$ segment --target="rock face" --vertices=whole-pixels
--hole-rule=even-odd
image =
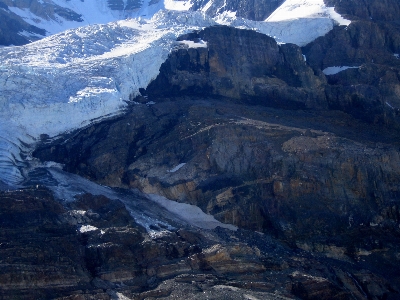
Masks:
[[[335,267],[340,269],[338,261],[356,264],[363,270],[349,277],[339,269],[334,275],[341,280],[338,285],[326,277],[310,278],[302,272],[291,273],[291,293],[305,299],[331,299],[335,294],[347,299],[342,287],[365,281],[357,293],[379,298],[391,294],[385,286],[390,285],[396,295],[399,290],[398,251],[400,216],[399,204],[400,174],[399,136],[396,115],[390,115],[386,108],[395,105],[397,84],[396,57],[388,55],[389,44],[381,49],[373,46],[375,42],[360,43],[368,28],[361,22],[347,28],[339,28],[302,49],[292,45],[278,45],[270,38],[252,32],[219,26],[178,38],[182,44],[207,44],[207,48],[179,46],[162,66],[159,75],[135,101],[128,113],[124,116],[88,127],[68,137],[68,143],[62,140],[40,146],[34,154],[38,158],[65,164],[65,169],[106,185],[125,188],[136,188],[144,192],[159,194],[173,200],[195,204],[221,221],[234,224],[241,228],[275,236],[294,248],[317,253],[335,261]],[[222,251],[217,246],[203,253],[206,264],[214,270],[240,270],[240,266],[225,261],[229,247]],[[354,59],[356,52],[363,66],[324,76],[322,70],[346,58]],[[265,267],[246,262],[246,267],[262,273]],[[341,36],[347,41],[342,48],[336,47],[335,36]],[[368,62],[369,55],[376,55],[379,63]],[[389,35],[392,41],[397,40],[395,31]],[[307,62],[302,55],[302,50],[306,54]],[[375,286],[371,281],[381,282]]]
[[[120,0],[107,0],[108,7],[113,10],[119,10],[121,11],[128,10],[126,11],[138,9],[141,7],[142,3],[142,1],[138,0],[130,0],[126,1]]]
[[[208,96],[220,96],[240,100],[244,103],[256,104],[284,108],[320,108],[326,106],[325,96],[323,92],[324,76],[315,76],[313,71],[305,62],[299,47],[289,44],[278,46],[273,38],[248,30],[240,30],[224,26],[209,27],[199,32],[183,36],[177,39],[183,41],[188,40],[198,42],[199,46],[204,40],[208,46],[185,49],[179,49],[171,54],[169,58],[160,68],[160,74],[149,86],[146,92],[150,97],[187,95]]]
[[[0,274],[1,289],[0,294],[2,298],[24,298],[31,294],[31,300],[38,297],[49,298],[52,292],[58,290],[67,290],[72,287],[83,287],[89,283],[90,279],[89,275],[85,270],[85,263],[83,259],[84,249],[81,245],[75,227],[60,221],[60,216],[67,211],[58,203],[54,201],[50,193],[43,189],[30,189],[32,190],[12,193],[2,193],[0,203],[1,207],[0,260],[1,269]],[[43,291],[42,288],[53,285],[53,291]]]
[[[33,35],[40,35],[44,37],[46,33],[45,30],[29,24],[25,22],[22,18],[15,14],[11,12],[6,4],[2,1],[0,1],[0,45],[21,45],[26,44],[31,41],[25,37],[18,34],[20,32],[25,31],[30,33]]]
[[[44,161],[64,163],[64,169],[105,185],[158,194],[179,202],[194,204],[221,221],[237,225],[240,229],[236,232],[219,229],[205,232],[188,228],[164,230],[156,226],[156,233],[146,233],[131,219],[121,203],[87,194],[69,205],[47,204],[52,209],[40,210],[34,220],[67,228],[64,234],[54,236],[62,241],[66,236],[77,247],[63,253],[69,266],[77,264],[76,273],[66,273],[66,284],[49,289],[58,297],[80,294],[114,297],[119,293],[131,298],[159,297],[196,299],[213,294],[223,297],[271,298],[332,299],[398,299],[400,291],[399,253],[400,231],[400,162],[398,120],[400,67],[397,56],[400,52],[399,27],[389,7],[362,0],[355,2],[331,2],[354,21],[347,27],[339,27],[303,48],[292,45],[277,45],[273,39],[256,33],[222,26],[210,28],[180,37],[180,44],[161,67],[159,76],[135,99],[126,114],[88,127],[54,141],[41,143],[32,155]],[[15,268],[5,269],[6,295],[9,299],[21,281]],[[20,243],[6,253],[17,266],[26,266],[25,261],[14,254],[26,244]],[[33,197],[35,191],[28,191],[25,197],[38,202],[30,207],[43,207],[49,200],[45,194]],[[3,209],[12,217],[19,195],[3,194],[10,203]],[[49,291],[48,285],[39,279],[37,291]],[[340,72],[328,72],[327,67],[353,67]],[[48,238],[40,226],[34,225],[40,237]],[[22,218],[28,222],[21,227],[31,229],[30,218]],[[3,226],[13,228],[16,217]],[[7,228],[5,243],[14,232]],[[393,13],[399,5],[393,2]],[[370,13],[376,10],[377,20]],[[74,234],[71,227],[81,230]],[[200,46],[188,48],[186,44]]]
[[[395,286],[383,277],[363,268],[362,264],[351,264],[330,259],[328,269],[325,265],[329,262],[322,256],[309,254],[301,249],[293,250],[268,235],[242,230],[234,231],[218,228],[213,231],[200,231],[194,228],[156,229],[149,234],[135,223],[122,203],[102,196],[82,195],[77,201],[60,205],[45,188],[38,186],[24,190],[0,193],[1,216],[0,227],[0,282],[2,287],[0,294],[2,299],[112,299],[120,298],[133,299],[159,298],[172,299],[185,297],[189,299],[203,299],[211,296],[215,299],[278,299],[364,299],[365,295],[373,299],[395,299],[397,291]]]
[[[395,0],[389,0],[378,2],[371,0],[352,0],[348,1],[334,0],[325,0],[326,6],[334,6],[336,11],[344,15],[352,20],[363,19],[369,19],[377,21],[383,21],[398,22],[399,21],[398,17],[400,13],[400,3]]]
[[[281,234],[288,239],[306,239],[316,237],[323,240],[330,240],[333,232],[339,235],[354,230],[372,229],[376,225],[386,227],[397,232],[399,221],[398,201],[399,179],[399,159],[397,135],[396,131],[379,132],[379,128],[362,124],[341,113],[288,112],[256,107],[247,107],[215,101],[182,101],[166,102],[151,106],[139,105],[132,108],[132,113],[125,118],[94,127],[90,127],[76,135],[69,144],[53,145],[37,151],[37,156],[66,164],[66,169],[107,185],[138,188],[147,193],[158,193],[168,198],[195,204],[223,221],[250,229]],[[348,249],[360,246],[347,244]],[[184,163],[176,172],[175,167]]]
[[[400,29],[399,24],[400,6],[397,1],[378,2],[372,1],[359,1],[357,6],[354,1],[331,1],[337,11],[343,13],[345,17],[353,20],[349,26],[337,27],[326,35],[319,38],[305,47],[303,51],[307,58],[307,62],[317,73],[328,67],[339,66],[347,66],[354,67],[327,77],[327,85],[325,89],[328,104],[331,109],[340,109],[368,122],[384,124],[390,126],[399,127],[399,116],[400,60],[398,59],[400,51]]]
[[[87,128],[72,138],[68,144],[53,145],[37,152],[37,156],[66,164],[67,170],[86,176],[92,180],[113,186],[136,188],[148,193],[157,193],[178,201],[195,204],[221,221],[235,224],[243,228],[260,231],[278,237],[293,246],[344,261],[359,261],[367,270],[373,270],[374,274],[390,274],[390,280],[394,286],[398,286],[399,274],[397,269],[398,253],[396,245],[399,241],[399,175],[398,138],[396,132],[381,133],[379,127],[367,126],[341,113],[319,113],[275,110],[267,108],[251,107],[208,100],[196,101],[182,100],[151,105],[136,105],[128,116],[114,121]],[[310,282],[305,282],[293,288],[301,296],[305,288],[312,294],[317,286]],[[184,163],[182,167],[175,171],[176,167]],[[215,264],[215,270],[223,267]]]

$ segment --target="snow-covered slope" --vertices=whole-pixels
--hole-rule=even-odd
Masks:
[[[280,40],[284,42],[291,42],[302,46],[323,35],[332,29],[334,25],[349,25],[350,21],[344,19],[339,14],[335,12],[333,7],[326,7],[323,0],[287,0],[267,18],[266,22],[273,25],[273,30],[269,31],[269,35],[279,37]]]
[[[29,1],[17,0],[1,0],[0,4],[4,3],[6,8],[0,8],[2,13],[7,12],[16,16],[28,24],[44,30],[48,36],[70,29],[93,24],[104,24],[115,21],[130,18],[144,18],[149,19],[160,10],[191,11],[199,11],[229,23],[237,21],[242,22],[247,21],[242,19],[236,19],[239,11],[248,4],[237,4],[235,0],[124,0],[43,0],[33,0]],[[309,39],[293,40],[293,36],[299,36],[299,30],[308,30],[313,38],[320,36],[331,30],[335,22],[348,25],[348,21],[343,19],[331,8],[327,8],[322,0],[287,0],[266,20],[269,24],[265,24],[258,22],[254,26],[273,36],[281,37],[283,42],[289,41],[303,44],[309,42]],[[29,40],[36,40],[44,37],[36,32],[21,29],[18,34]],[[265,6],[278,5],[282,0],[263,3]],[[253,14],[258,4],[254,3],[254,7],[250,5],[247,9]],[[255,21],[246,20],[251,23]]]
[[[156,13],[161,10],[188,10],[193,5],[188,1],[160,0],[161,1],[147,0],[126,0],[124,1],[116,0],[33,0],[29,1],[17,0],[1,0],[6,6],[4,7],[0,6],[2,13],[7,13],[15,18],[20,18],[28,24],[44,30],[47,36],[59,33],[66,30],[94,24],[106,24],[110,22],[131,18],[145,17],[150,18]],[[31,41],[43,38],[40,34],[26,30],[21,30],[17,33]]]
[[[161,7],[168,7],[175,10],[162,10],[157,12],[142,8],[141,13],[153,18],[141,17],[117,21],[105,24],[90,25],[66,31],[21,47],[4,47],[0,49],[0,179],[9,184],[17,184],[23,180],[23,171],[29,158],[30,145],[39,140],[42,134],[52,137],[65,132],[82,127],[100,119],[120,113],[124,108],[130,95],[138,93],[139,88],[145,88],[151,80],[157,76],[160,66],[174,46],[179,35],[219,23],[256,30],[274,36],[281,42],[292,42],[302,45],[329,31],[335,22],[332,13],[320,13],[330,11],[323,5],[322,0],[288,0],[271,17],[273,21],[259,22],[236,18],[233,13],[224,13],[213,19],[200,12],[186,12],[190,2],[166,0],[157,4]],[[311,15],[304,12],[291,14],[294,19],[298,15],[296,28],[284,16],[300,4],[305,5],[315,5],[318,9],[310,10]],[[95,14],[103,8],[91,0],[85,0],[81,11],[91,10]],[[105,13],[103,17],[104,22],[111,20],[114,15]],[[62,0],[53,0],[60,5],[66,3]],[[71,0],[68,5],[77,5],[77,1]]]

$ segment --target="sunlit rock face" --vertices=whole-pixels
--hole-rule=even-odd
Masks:
[[[337,68],[329,74],[326,70],[330,65],[318,66],[310,49],[319,49],[317,45],[327,43],[330,34],[302,49],[294,45],[279,45],[272,39],[253,32],[221,26],[217,26],[179,37],[176,47],[161,67],[159,76],[137,97],[132,96],[129,111],[125,116],[86,128],[68,138],[68,142],[60,141],[37,149],[33,155],[43,160],[52,160],[66,165],[65,169],[102,184],[123,188],[134,188],[146,193],[158,194],[173,200],[197,205],[204,211],[213,215],[220,221],[233,224],[241,228],[274,236],[296,248],[344,262],[359,261],[366,270],[373,270],[374,274],[397,289],[399,275],[389,260],[397,260],[395,245],[398,241],[400,169],[397,123],[381,122],[369,118],[370,104],[363,102],[365,107],[352,116],[345,107],[334,108],[330,90],[352,72],[359,72],[359,68]],[[290,291],[299,297],[307,298],[316,295],[327,300],[340,290],[328,280],[303,276],[301,272],[289,275],[296,281]],[[240,268],[228,260],[227,249],[219,251],[216,246],[203,253],[208,266],[223,272]],[[261,274],[264,267],[247,262],[242,267],[252,268]],[[360,76],[348,79],[358,83]],[[369,82],[370,87],[375,87],[376,82]],[[373,289],[370,285],[367,289],[370,294]],[[359,50],[366,49],[351,44]],[[175,271],[164,270],[170,275]],[[332,78],[339,78],[335,84]],[[342,273],[342,280],[348,282]]]

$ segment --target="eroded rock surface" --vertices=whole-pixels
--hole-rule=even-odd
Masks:
[[[398,282],[399,274],[397,269],[399,230],[399,205],[398,201],[399,179],[398,135],[396,131],[386,130],[360,122],[341,112],[323,112],[286,111],[207,100],[198,99],[194,101],[184,100],[168,101],[152,105],[135,105],[127,116],[88,128],[69,138],[69,143],[55,144],[38,150],[36,156],[66,164],[66,170],[77,173],[100,183],[119,187],[137,188],[146,193],[156,193],[177,201],[195,204],[221,221],[234,224],[240,227],[274,235],[294,247],[313,252],[345,262],[356,262],[378,274],[390,274],[390,282]],[[310,289],[310,293],[316,286],[304,282],[293,290]],[[252,266],[250,262],[249,269],[263,271],[263,266]],[[223,251],[217,260],[225,268]],[[214,269],[218,270],[220,266],[215,264]],[[234,264],[232,269],[239,270]]]
[[[398,287],[381,274],[373,273],[360,262],[348,262],[309,253],[300,249],[292,249],[269,235],[245,230],[232,231],[219,228],[212,231],[186,227],[170,230],[159,228],[147,233],[132,219],[122,203],[102,196],[82,195],[75,202],[59,204],[45,188],[39,186],[18,191],[0,193],[1,216],[0,227],[0,281],[1,285],[0,296],[4,299],[173,299],[184,297],[188,299],[244,299],[362,299],[366,296],[372,299],[397,299]]]

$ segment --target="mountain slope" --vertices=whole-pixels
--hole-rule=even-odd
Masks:
[[[222,15],[212,19],[200,12],[176,11],[161,10],[150,18],[143,18],[124,20],[104,25],[91,25],[67,31],[21,47],[7,47],[0,49],[0,55],[2,62],[0,77],[1,92],[0,97],[2,122],[0,123],[2,144],[0,159],[4,168],[2,179],[9,183],[21,182],[23,175],[20,169],[24,164],[24,157],[30,155],[16,149],[23,148],[18,140],[26,145],[31,144],[43,134],[52,136],[87,125],[97,119],[120,113],[126,105],[125,101],[138,94],[140,88],[144,88],[157,76],[160,66],[174,46],[178,36],[191,31],[220,23],[259,31],[265,34],[277,33],[276,40],[297,43],[302,45],[331,30],[335,23],[330,15],[309,19],[304,14],[292,24],[286,20],[273,22],[251,21],[226,15]],[[105,22],[120,15],[121,11],[110,11],[99,4],[89,1],[79,5],[73,1],[68,4],[88,13],[83,19],[89,22],[90,18]],[[166,6],[171,8],[186,9],[188,7],[178,7],[173,2],[157,3],[155,8]],[[51,16],[58,20],[55,15],[48,15],[50,24],[54,21]],[[316,26],[319,30],[310,30],[310,26]],[[147,10],[148,15],[152,15],[154,11]],[[289,25],[296,30],[286,30]],[[43,5],[47,7],[50,3],[46,1]],[[325,9],[323,5],[318,5],[319,9]],[[56,25],[53,30],[61,30]],[[57,11],[52,7],[51,12]],[[106,13],[102,15],[102,8]]]
[[[150,18],[158,11],[162,9],[188,11],[201,11],[212,17],[216,16],[225,12],[234,12],[239,17],[254,20],[264,20],[280,4],[281,0],[257,0],[241,2],[235,1],[186,1],[162,0],[156,1],[146,0],[142,1],[136,0],[109,0],[105,1],[85,0],[72,0],[68,1],[56,0],[20,0],[16,1],[2,0],[0,4],[0,14],[2,22],[0,24],[0,45],[21,45],[65,30],[93,24],[105,24],[110,22],[124,19],[141,17]]]
[[[21,140],[28,144],[43,133],[52,136],[87,125],[97,118],[102,118],[121,112],[126,105],[130,94],[137,94],[140,87],[144,87],[157,75],[159,67],[168,54],[178,35],[198,28],[199,24],[213,24],[201,15],[187,16],[167,11],[158,15],[151,21],[142,23],[134,20],[104,25],[95,25],[63,33],[26,46],[22,48],[4,48],[0,50],[3,61],[0,77],[2,89],[1,98],[2,108],[1,137],[4,144],[2,156],[18,160],[19,154],[5,146],[12,141]],[[17,182],[22,180],[14,177],[16,173],[12,171],[10,177],[3,173],[8,182]],[[179,26],[182,16],[187,21]]]
[[[399,28],[387,0],[377,5],[368,0],[334,1],[338,9],[351,23],[340,18],[320,0],[287,0],[273,13],[268,21],[255,21],[237,17],[240,6],[220,13],[230,3],[206,2],[202,10],[217,9],[214,17],[190,10],[195,4],[187,1],[151,2],[167,10],[146,12],[146,17],[85,26],[59,33],[21,47],[0,48],[0,177],[2,181],[0,220],[0,298],[118,299],[173,298],[201,299],[212,297],[216,299],[397,299],[400,293],[399,252],[400,231],[399,74]],[[105,17],[121,12],[129,1],[107,1],[106,9],[114,8]],[[380,17],[375,21],[366,10],[374,8]],[[40,1],[45,6],[56,2]],[[56,3],[80,4],[70,1]]]
[[[291,19],[290,23],[281,24],[270,32],[266,29],[262,31],[273,36],[294,36],[299,34],[298,28],[309,31],[314,30],[314,39],[332,29],[332,19],[342,24],[348,24],[331,8],[327,9],[323,0],[309,0],[305,2],[296,0],[263,0],[239,1],[235,0],[223,1],[218,0],[200,1],[191,0],[185,1],[164,0],[154,1],[145,0],[141,1],[131,0],[127,1],[117,0],[102,1],[88,0],[83,1],[77,0],[66,1],[56,0],[22,0],[16,1],[2,0],[0,13],[7,24],[14,23],[11,27],[4,24],[0,29],[0,44],[7,45],[13,44],[20,45],[69,29],[92,24],[102,24],[128,18],[144,18],[149,19],[160,10],[197,11],[204,13],[213,18],[232,19],[255,21],[281,22]],[[304,28],[304,20],[307,19],[308,27]],[[302,9],[293,9],[300,6]],[[256,23],[252,26],[258,28]],[[287,42],[285,37],[282,42]]]

